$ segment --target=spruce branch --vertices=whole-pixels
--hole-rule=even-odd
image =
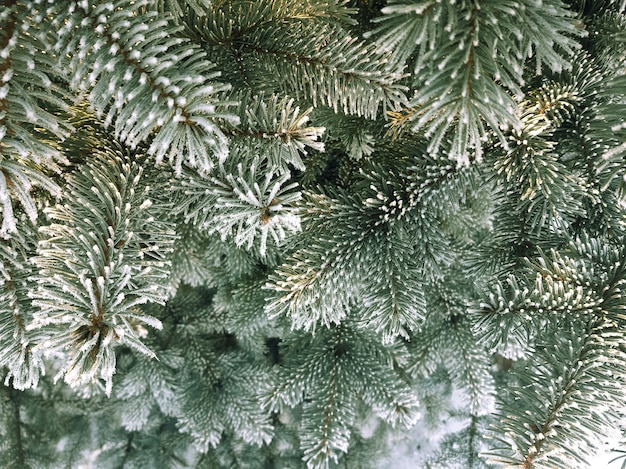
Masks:
[[[280,25],[287,23],[318,22],[343,25],[348,24],[355,24],[355,20],[350,17],[355,12],[354,8],[347,7],[348,0],[307,0],[296,2],[288,0],[261,1],[252,3],[242,0],[222,0],[212,1],[206,5],[202,12],[196,12],[184,18],[190,29],[200,31],[206,27],[205,17],[221,13],[216,21],[223,21],[228,17],[236,17],[239,21],[237,30],[243,35],[251,34],[255,29]],[[208,0],[199,0],[205,2]]]
[[[17,201],[29,217],[31,223],[35,222],[39,212],[32,194],[33,186],[39,186],[58,197],[60,190],[47,173],[60,171],[59,163],[66,161],[50,138],[62,139],[68,136],[71,126],[55,115],[55,111],[67,109],[67,93],[59,86],[58,78],[61,74],[54,56],[45,52],[45,43],[38,34],[36,21],[37,7],[29,2],[9,2],[0,14],[0,138],[0,200],[3,217],[0,237],[6,238],[18,231],[18,217],[15,213]]]
[[[396,363],[406,359],[406,355],[401,346],[384,347],[371,333],[355,329],[349,320],[340,325],[322,329],[313,336],[301,333],[284,345],[288,350],[285,363],[277,370],[279,378],[277,386],[266,391],[263,405],[273,411],[283,412],[286,407],[294,407],[302,402],[302,432],[301,445],[308,468],[323,468],[333,461],[338,461],[339,456],[348,450],[352,428],[356,422],[357,401],[361,400],[380,416],[392,424],[412,425],[416,418],[417,400],[410,388],[394,369]]]
[[[615,401],[619,395],[620,384],[613,377],[623,375],[626,366],[622,328],[624,301],[620,286],[624,283],[623,249],[601,244],[598,239],[582,239],[573,244],[569,256],[553,253],[551,257],[541,257],[537,265],[538,276],[532,296],[536,299],[535,307],[526,313],[536,315],[555,314],[550,322],[542,321],[537,324],[558,335],[558,340],[549,340],[542,334],[537,334],[536,352],[526,365],[526,369],[517,373],[521,383],[512,390],[508,400],[503,403],[500,423],[493,437],[505,445],[490,453],[494,461],[519,464],[523,467],[567,466],[584,464],[608,434]],[[590,417],[580,420],[581,411]],[[578,430],[573,433],[567,431],[575,426]],[[541,393],[541,399],[536,399],[536,393]]]
[[[367,260],[368,258],[379,259],[376,263],[378,267],[369,274],[364,280],[362,297],[363,313],[362,327],[371,328],[381,335],[383,343],[392,343],[399,338],[409,339],[410,332],[419,330],[426,315],[426,302],[423,290],[423,283],[420,279],[421,270],[413,257],[415,253],[410,244],[402,239],[398,240],[394,239],[397,234],[390,230],[380,236],[375,236],[369,246],[364,246],[369,252],[362,257]]]
[[[377,53],[374,47],[352,36],[341,26],[323,21],[311,22],[306,9],[292,15],[286,14],[286,21],[273,22],[274,5],[264,1],[251,3],[245,2],[228,3],[225,10],[216,9],[200,21],[193,30],[202,39],[205,49],[223,58],[217,60],[218,64],[235,62],[239,69],[236,74],[227,77],[231,83],[242,82],[243,87],[271,93],[279,91],[285,95],[310,102],[313,106],[326,105],[347,114],[355,114],[374,119],[382,105],[383,111],[394,110],[405,101],[404,87],[397,82],[402,76],[394,69],[389,67],[385,55]],[[314,81],[310,77],[320,77]]]
[[[266,287],[274,292],[265,308],[271,318],[286,316],[290,318],[294,328],[314,332],[320,324],[327,327],[333,324],[339,324],[349,311],[351,302],[359,297],[366,273],[360,267],[361,254],[357,247],[361,242],[372,243],[372,225],[368,209],[348,198],[341,200],[318,194],[306,194],[306,199],[300,210],[304,227],[301,237],[315,233],[316,243],[300,245],[296,242],[297,249],[269,276]],[[331,290],[337,292],[331,296],[326,293]],[[355,235],[359,241],[354,242]],[[366,251],[371,251],[371,245]]]
[[[444,349],[442,356],[449,372],[454,386],[467,393],[467,398],[469,402],[469,410],[472,416],[478,416],[487,415],[493,412],[495,401],[495,384],[489,369],[488,351],[477,341],[468,321],[452,317],[451,333],[444,336],[442,345]]]
[[[341,370],[337,359],[330,370],[324,370],[326,374],[330,375],[323,397],[319,396],[303,407],[303,418],[310,427],[303,436],[301,444],[304,454],[304,459],[310,469],[327,467],[329,460],[337,462],[339,453],[348,451],[350,432],[347,426],[351,424],[354,418],[350,409],[351,399],[346,395],[345,384],[340,381],[339,374]],[[316,425],[321,425],[320,430],[314,431]]]
[[[215,244],[211,242],[210,237],[205,236],[203,231],[192,223],[180,222],[176,224],[176,233],[178,241],[175,245],[171,258],[172,262],[172,268],[170,276],[170,283],[175,290],[182,284],[194,287],[198,287],[211,282],[215,278],[210,265],[212,259],[210,246]]]
[[[139,311],[137,306],[148,302],[163,303],[169,293],[164,285],[170,265],[165,257],[173,240],[173,232],[169,224],[153,217],[166,209],[150,200],[151,189],[142,178],[143,166],[120,147],[112,147],[97,153],[69,179],[68,192],[73,199],[45,210],[54,223],[39,230],[44,236],[39,245],[39,255],[35,260],[40,271],[37,277],[40,285],[33,297],[33,303],[40,308],[29,328],[40,330],[43,340],[37,347],[46,354],[53,350],[67,351],[66,363],[60,369],[69,385],[82,385],[101,377],[105,381],[107,394],[111,393],[112,377],[115,370],[115,345],[126,345],[150,356],[155,356],[140,340],[145,331],[141,323],[160,328],[161,322]]]
[[[237,95],[236,99],[240,104],[240,121],[238,125],[230,125],[225,122],[223,129],[225,135],[230,138],[231,145],[247,147],[258,153],[262,161],[275,168],[277,172],[289,172],[289,165],[301,171],[305,170],[305,166],[301,157],[311,150],[318,151],[324,151],[324,143],[319,141],[325,129],[321,127],[310,127],[305,125],[309,122],[309,115],[313,108],[302,110],[296,105],[293,98],[281,98],[275,94],[268,96],[261,94],[253,95],[247,94]]]
[[[533,323],[533,317],[539,312],[539,306],[529,298],[531,288],[511,274],[504,282],[495,282],[491,287],[485,297],[472,312],[471,319],[475,321],[473,329],[487,349],[506,358],[513,359],[523,358],[532,351],[535,337]]]
[[[281,78],[276,85],[282,90],[295,93],[296,98],[305,98],[315,106],[322,104],[333,108],[336,112],[340,110],[344,113],[375,119],[381,105],[383,112],[396,109],[399,103],[404,102],[403,87],[395,83],[401,76],[398,72],[386,69],[386,61],[384,56],[377,60],[366,58],[375,53],[373,49],[349,36],[341,29],[330,26],[324,26],[317,30],[302,27],[297,30],[275,31],[255,43],[260,45],[249,47],[243,50],[254,58],[270,57],[272,61],[265,59],[273,75]],[[334,42],[326,44],[318,44],[315,38],[334,37]],[[306,80],[306,76],[328,76],[327,80],[319,81]],[[285,41],[286,37],[290,38],[289,45]]]
[[[40,374],[44,374],[44,368],[39,356],[33,350],[36,344],[36,339],[33,333],[26,329],[32,319],[32,310],[28,291],[30,283],[29,281],[34,269],[31,258],[35,251],[34,241],[35,235],[27,229],[23,229],[8,240],[2,241],[0,249],[0,271],[2,276],[0,282],[3,287],[0,294],[0,337],[2,338],[0,350],[0,365],[8,368],[4,385],[10,385],[19,390],[37,386]],[[26,237],[22,234],[25,230]]]
[[[360,323],[365,327],[371,327],[381,333],[387,342],[394,340],[397,335],[407,336],[407,330],[417,330],[424,315],[424,307],[421,275],[436,276],[440,269],[451,262],[450,251],[436,220],[438,208],[434,210],[427,204],[445,197],[445,193],[451,194],[447,201],[452,201],[456,190],[465,183],[464,174],[457,178],[455,167],[446,162],[430,166],[428,160],[422,160],[419,166],[412,166],[410,159],[388,173],[378,165],[367,168],[364,179],[358,181],[358,187],[368,187],[361,192],[365,195],[374,194],[359,202],[346,193],[337,193],[337,200],[327,196],[310,195],[302,208],[303,237],[315,233],[317,244],[300,246],[270,277],[266,288],[276,291],[275,296],[265,308],[273,318],[284,314],[290,318],[294,327],[314,331],[319,323],[326,325],[339,322],[344,318],[350,302],[357,302],[363,306],[364,320]],[[338,292],[330,299],[323,293],[330,288]],[[363,264],[373,266],[369,272],[361,268]],[[397,290],[395,298],[392,293]]]
[[[597,449],[611,427],[612,406],[619,393],[617,384],[611,377],[614,373],[623,374],[624,367],[623,342],[621,335],[611,323],[600,318],[587,322],[586,334],[582,337],[570,337],[557,349],[552,346],[546,347],[541,356],[541,362],[533,362],[534,372],[528,385],[516,387],[511,393],[511,397],[517,401],[514,405],[517,411],[509,403],[502,411],[501,423],[502,433],[493,433],[495,439],[514,449],[510,456],[504,456],[503,447],[489,454],[492,461],[510,464],[517,464],[525,468],[538,468],[587,464],[587,460]],[[542,399],[538,401],[534,392],[541,392]],[[579,418],[583,412],[586,418]],[[610,351],[608,359],[605,351]],[[550,381],[546,387],[546,377]],[[575,428],[575,432],[568,431]]]
[[[625,0],[189,0],[6,0],[0,10],[0,364],[7,384],[0,391],[0,461],[30,466],[166,467],[397,467],[403,443],[392,438],[399,432],[411,438],[411,464],[432,467],[477,467],[479,450],[501,464],[535,468],[581,467],[624,422],[626,236],[625,142]],[[440,436],[428,452],[422,424]],[[492,424],[489,440],[482,440],[483,426]],[[394,460],[379,461],[383,452],[393,452]]]
[[[377,141],[375,136],[380,134],[381,126],[379,121],[372,121],[363,117],[347,115],[335,112],[332,108],[320,106],[313,111],[313,120],[327,128],[333,128],[332,134],[326,134],[326,140],[330,142],[339,142],[351,158],[358,161],[370,155],[374,152]]]
[[[382,10],[381,25],[371,33],[378,41],[380,49],[392,51],[399,63],[404,63],[410,56],[414,56],[415,95],[410,99],[408,110],[393,116],[396,126],[404,127],[410,124],[413,132],[422,131],[430,141],[427,149],[435,154],[442,147],[447,148],[451,157],[461,164],[467,164],[472,159],[481,160],[484,142],[492,135],[506,146],[504,130],[518,127],[519,123],[515,115],[516,101],[522,96],[523,66],[527,57],[535,56],[537,61],[537,73],[541,73],[541,65],[544,61],[556,70],[569,66],[568,58],[579,45],[573,38],[579,33],[570,22],[571,14],[558,0],[539,7],[531,2],[462,1],[459,6],[441,2],[396,0]],[[537,22],[546,23],[546,29],[539,29]],[[544,8],[548,8],[552,14],[546,18]],[[515,37],[513,41],[507,40],[506,34]]]
[[[285,315],[291,319],[294,328],[315,331],[319,323],[326,326],[340,323],[345,316],[348,309],[349,300],[352,287],[348,288],[348,280],[334,275],[336,264],[332,259],[326,259],[325,249],[320,246],[313,246],[295,253],[287,259],[288,263],[279,267],[269,279],[266,288],[276,292],[276,297],[271,299],[265,308],[271,319]],[[330,287],[336,288],[337,284],[343,293],[339,295],[325,295]]]
[[[258,393],[268,377],[263,367],[249,363],[240,351],[231,351],[231,353],[220,353],[210,349],[206,352],[201,352],[202,348],[206,348],[206,344],[191,343],[189,353],[198,353],[210,359],[201,368],[201,379],[197,376],[186,376],[191,384],[185,388],[181,397],[182,412],[178,417],[178,425],[181,431],[190,434],[194,440],[194,447],[203,454],[218,445],[224,432],[234,433],[248,443],[260,446],[272,440],[273,428],[265,411],[260,408]]]
[[[288,233],[297,233],[300,229],[300,220],[295,206],[301,195],[296,182],[290,182],[291,175],[271,166],[257,157],[249,147],[243,146],[232,150],[238,160],[247,162],[246,166],[240,161],[237,165],[219,164],[219,170],[212,175],[190,175],[188,179],[175,182],[186,196],[185,201],[177,209],[177,213],[181,213],[187,222],[193,221],[200,229],[206,230],[208,234],[219,233],[222,239],[233,238],[237,246],[243,246],[250,251],[254,246],[263,258],[267,254],[268,238],[278,245],[286,238]]]
[[[214,0],[187,0],[183,1],[179,0],[156,0],[154,9],[162,13],[166,13],[172,15],[172,20],[178,23],[182,22],[190,12],[200,17],[205,16],[207,8],[210,8]]]
[[[142,142],[150,140],[149,153],[156,156],[156,164],[167,158],[172,163],[178,175],[182,172],[182,164],[208,172],[214,165],[215,160],[223,161],[227,154],[227,139],[216,123],[216,119],[236,121],[236,117],[223,110],[231,104],[218,97],[228,86],[215,81],[219,74],[198,47],[179,35],[180,27],[172,29],[168,23],[169,17],[147,9],[148,1],[134,2],[119,0],[115,3],[97,5],[81,2],[69,2],[51,21],[60,39],[55,48],[64,58],[72,88],[81,93],[87,92],[90,103],[107,125],[113,124],[116,137],[133,148]]]

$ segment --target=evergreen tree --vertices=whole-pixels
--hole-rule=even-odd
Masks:
[[[410,446],[404,463],[423,468],[585,468],[606,443],[626,430],[623,407],[626,386],[626,168],[626,0],[113,0],[3,0],[0,4],[0,366],[0,466],[10,468],[357,468],[400,467],[400,448]]]

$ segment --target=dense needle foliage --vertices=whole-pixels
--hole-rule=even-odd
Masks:
[[[625,429],[626,361],[626,86],[626,1],[620,0],[82,0],[2,0],[0,12],[0,466],[8,468],[384,468],[583,468]]]

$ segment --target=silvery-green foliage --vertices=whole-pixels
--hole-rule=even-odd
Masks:
[[[365,468],[413,466],[483,468],[499,465],[541,469],[592,465],[605,440],[624,430],[624,241],[626,237],[625,117],[626,5],[623,0],[388,0],[138,0],[6,0],[0,10],[0,420],[0,461],[9,467],[188,468]]]
[[[115,346],[125,345],[150,356],[155,356],[140,339],[148,333],[144,326],[161,328],[160,320],[142,313],[137,306],[150,302],[164,303],[168,293],[165,285],[169,268],[167,256],[175,236],[171,224],[154,217],[165,209],[151,200],[153,189],[145,179],[142,155],[133,155],[120,147],[112,147],[98,152],[76,173],[68,177],[67,199],[47,208],[46,213],[53,223],[40,229],[42,235],[36,259],[38,289],[30,295],[38,309],[27,328],[37,331],[38,348],[45,356],[56,350],[65,355],[60,372],[68,383],[74,386],[82,385],[100,377],[105,381],[107,393],[111,393],[112,377],[115,371]]]

